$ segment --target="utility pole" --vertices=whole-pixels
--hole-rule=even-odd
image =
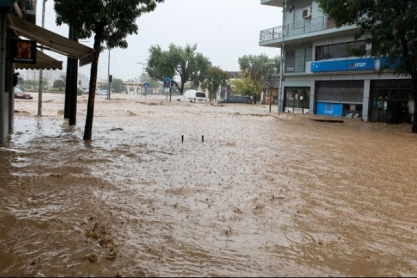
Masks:
[[[41,68],[39,71],[39,85],[38,104],[38,116],[40,117],[42,114],[42,99],[43,81],[43,71]],[[43,0],[42,11],[42,21],[41,25],[43,29],[44,28],[45,20],[45,4],[47,0]],[[43,53],[43,48],[41,50]]]
[[[112,76],[110,74],[110,49],[108,46],[108,52],[109,50],[108,57],[108,90],[107,99],[110,99],[111,91]]]
[[[283,41],[281,51],[281,62],[280,67],[281,65],[280,74],[280,81],[278,99],[278,114],[282,113],[283,108],[282,108],[284,96],[283,85],[283,72],[285,68],[284,66],[285,60],[285,38],[287,30],[286,25],[286,14],[287,0],[285,0],[284,4],[283,13],[283,20],[282,29],[281,29]]]

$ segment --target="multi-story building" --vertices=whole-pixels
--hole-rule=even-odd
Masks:
[[[369,56],[373,45],[365,43],[364,37],[355,40],[354,36],[359,30],[358,26],[353,25],[336,28],[335,23],[322,12],[314,0],[261,0],[261,4],[282,8],[283,14],[283,21],[281,26],[271,28],[260,32],[260,46],[280,48],[283,59],[280,80],[280,96],[278,108],[280,112],[303,113],[347,117],[361,117],[364,121],[396,123],[411,122],[413,111],[412,83],[410,78],[396,75],[388,71],[381,71],[381,65],[385,60]]]

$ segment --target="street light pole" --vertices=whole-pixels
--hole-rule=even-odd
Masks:
[[[39,71],[39,84],[38,103],[38,116],[41,116],[42,112],[42,97],[43,81],[42,83],[43,75],[43,71],[41,68]],[[45,2],[48,0],[43,0],[42,13],[42,28],[44,28],[45,20]],[[43,53],[43,48],[41,50]]]
[[[283,109],[282,107],[283,105],[284,94],[283,87],[283,72],[285,68],[284,66],[285,58],[282,57],[284,56],[285,57],[285,46],[286,26],[286,14],[287,0],[284,1],[283,16],[283,24],[281,29],[283,41],[281,50],[281,54],[280,75],[280,81],[278,99],[278,114],[280,114]]]
[[[108,46],[108,52],[109,50],[108,57],[108,90],[107,99],[110,99],[111,89],[111,83],[112,79],[111,81],[110,70],[110,49]]]

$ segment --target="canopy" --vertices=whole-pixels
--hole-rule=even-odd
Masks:
[[[94,54],[94,50],[91,48],[84,45],[71,40],[34,24],[26,20],[22,19],[11,13],[9,13],[8,16],[10,24],[10,28],[14,30],[17,36],[22,36],[31,40],[35,40],[39,44],[52,50],[65,55],[71,58],[75,59],[80,60],[80,66],[88,64],[92,62]]]
[[[36,64],[22,63],[15,63],[15,69],[35,69],[33,70],[48,69],[55,70],[57,69],[62,70],[62,61],[59,61],[49,56],[38,50],[37,49],[36,60]]]

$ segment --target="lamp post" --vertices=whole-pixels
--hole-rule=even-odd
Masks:
[[[41,68],[39,71],[39,85],[38,104],[38,116],[41,116],[42,112],[42,97],[43,81],[42,83],[43,75],[43,71]],[[42,11],[42,28],[44,28],[45,20],[45,2],[48,0],[43,0]],[[43,52],[43,48],[41,48],[42,53]]]
[[[285,59],[283,58],[283,54],[285,58],[285,44],[286,28],[285,23],[286,25],[286,14],[287,0],[285,0],[284,4],[283,13],[283,23],[281,33],[282,31],[283,44],[282,42],[281,54],[280,81],[278,99],[278,113],[279,115],[282,110],[283,100],[284,96],[283,87],[283,72],[285,68],[284,65]]]
[[[108,46],[108,52],[109,50],[108,57],[108,88],[107,99],[110,99],[111,91],[111,86],[112,78],[110,74],[110,49]]]

